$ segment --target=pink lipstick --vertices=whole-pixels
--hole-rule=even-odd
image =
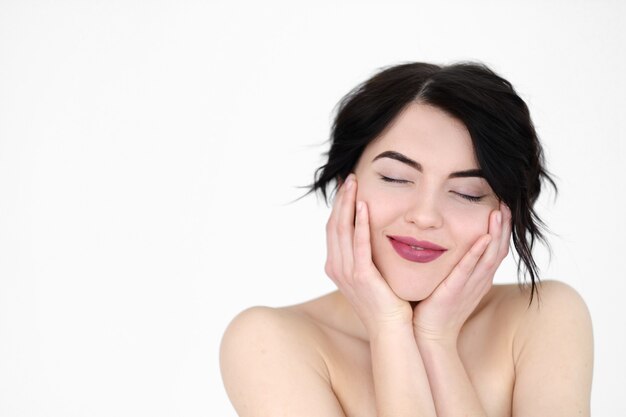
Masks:
[[[425,263],[433,261],[443,254],[447,249],[427,241],[419,241],[411,237],[399,236],[386,236],[388,237],[393,248],[401,257],[412,262]]]

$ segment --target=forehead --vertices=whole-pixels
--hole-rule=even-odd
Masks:
[[[443,170],[448,171],[472,169],[478,168],[471,137],[465,125],[459,120],[452,117],[442,110],[432,106],[420,103],[412,103],[403,110],[383,133],[365,149],[364,157],[371,161],[375,156],[384,151],[391,150],[399,152],[423,165],[426,170]]]

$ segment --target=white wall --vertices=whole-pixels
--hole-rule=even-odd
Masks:
[[[596,416],[626,415],[621,389],[626,385],[624,234],[625,159],[626,59],[625,3],[618,1],[543,1],[348,2],[320,1],[307,8],[299,2],[122,1],[0,1],[0,416],[132,416],[137,415],[236,416],[220,383],[217,347],[226,324],[238,311],[255,304],[278,306],[304,301],[334,289],[324,274],[324,226],[329,210],[313,197],[289,205],[301,192],[295,186],[308,184],[324,150],[333,106],[348,90],[382,66],[413,60],[449,63],[464,59],[482,60],[511,81],[528,102],[547,152],[549,167],[559,178],[560,195],[553,205],[548,197],[541,201],[541,212],[554,232],[552,264],[543,263],[546,278],[561,279],[576,288],[587,301],[594,321],[596,349],[592,410]],[[498,282],[514,281],[512,261],[502,267]]]

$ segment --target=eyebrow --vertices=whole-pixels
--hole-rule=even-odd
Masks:
[[[388,158],[396,160],[403,163],[420,172],[423,172],[423,168],[420,163],[398,152],[394,151],[384,151],[375,157],[372,162],[382,158]],[[470,170],[465,170],[453,172],[449,174],[448,178],[457,178],[476,177],[480,177],[484,178],[483,170],[477,169],[468,169]]]

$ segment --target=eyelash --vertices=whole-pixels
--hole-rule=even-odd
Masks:
[[[477,202],[481,201],[484,196],[472,196],[455,192],[452,192],[455,194],[471,202]],[[383,181],[391,183],[397,183],[402,184],[411,183],[409,182],[411,181],[392,178],[381,175],[380,177]]]
[[[393,183],[399,183],[403,184],[411,182],[407,180],[403,180],[387,177],[382,175],[380,176],[383,181]]]
[[[455,193],[457,192],[454,193],[465,199],[471,202],[478,202],[482,200],[483,196],[472,196],[459,193]]]

